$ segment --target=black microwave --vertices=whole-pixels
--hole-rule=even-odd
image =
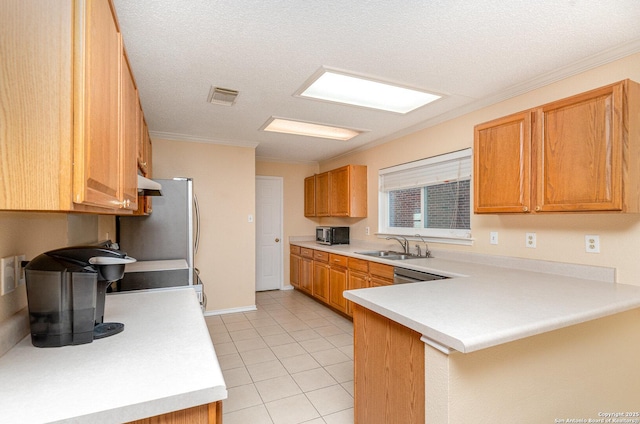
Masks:
[[[341,244],[349,244],[349,227],[341,227],[321,226],[317,226],[316,229],[316,242],[320,244],[330,245]]]

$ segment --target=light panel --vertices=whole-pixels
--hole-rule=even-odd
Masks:
[[[303,121],[272,117],[262,128],[263,131],[275,132],[289,134],[332,139],[346,141],[362,133],[363,131],[346,128],[338,127]]]
[[[403,87],[383,82],[326,69],[322,69],[319,75],[306,89],[302,89],[297,95],[305,97],[382,110],[405,114],[440,98],[442,96],[422,91]]]

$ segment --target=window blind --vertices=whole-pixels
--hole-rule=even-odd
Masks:
[[[471,149],[465,149],[463,150],[386,168],[379,171],[380,183],[380,190],[385,192],[396,190],[421,187],[455,181],[470,179],[472,170]]]

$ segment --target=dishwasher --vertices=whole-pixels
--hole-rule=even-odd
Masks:
[[[394,267],[394,273],[393,284],[400,284],[434,280],[446,279],[450,277],[442,276],[421,271],[412,270],[398,267]]]

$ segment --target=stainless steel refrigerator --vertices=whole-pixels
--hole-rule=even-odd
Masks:
[[[199,237],[199,217],[197,203],[193,190],[193,180],[188,178],[176,178],[172,179],[153,179],[162,185],[162,196],[153,197],[152,212],[147,216],[121,216],[117,218],[117,240],[121,249],[138,261],[127,267],[124,278],[115,285],[114,291],[122,291],[161,288],[200,284],[194,264],[194,256]]]

